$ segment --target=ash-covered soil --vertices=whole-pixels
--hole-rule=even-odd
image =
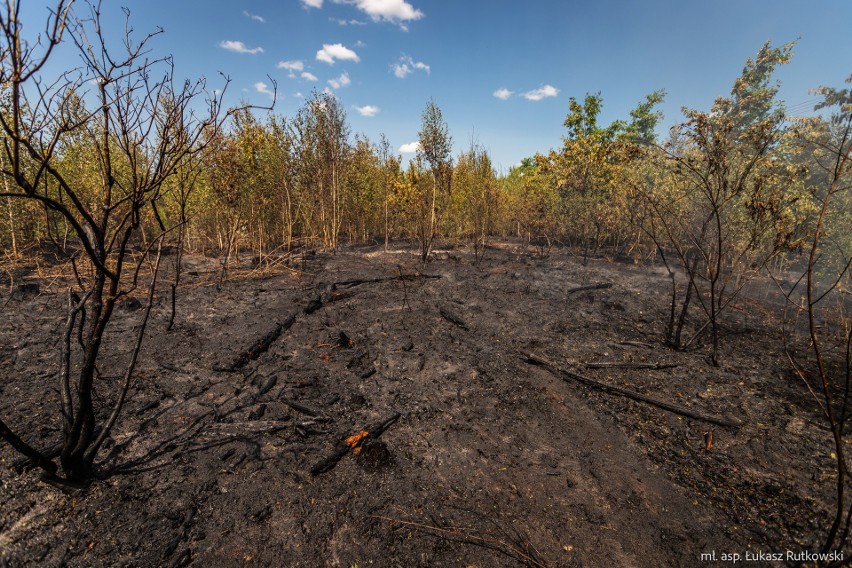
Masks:
[[[828,523],[833,471],[831,437],[806,386],[792,376],[781,349],[778,303],[762,292],[747,293],[725,317],[722,367],[710,366],[705,345],[684,353],[662,346],[671,282],[662,266],[590,260],[586,266],[566,249],[541,258],[520,246],[505,244],[490,248],[481,264],[465,249],[441,251],[425,268],[411,250],[362,249],[316,256],[295,270],[239,271],[217,292],[217,259],[187,257],[175,329],[166,332],[169,308],[166,284],[153,311],[131,397],[99,464],[106,477],[82,492],[67,493],[40,482],[37,471],[15,472],[18,455],[0,445],[0,563],[4,566],[602,566],[699,566],[702,553],[815,549]],[[58,395],[55,385],[65,292],[60,279],[43,278],[37,291],[13,287],[0,316],[0,416],[40,448],[59,442]],[[714,425],[564,379],[528,361],[523,353],[535,353],[565,369],[701,412],[742,421],[741,428]],[[114,316],[100,368],[100,396],[105,408],[115,391],[142,312],[129,303]],[[382,435],[345,454],[330,470],[314,475],[310,471],[351,437],[399,414]],[[258,340],[287,323],[268,349],[236,370],[232,363]],[[663,368],[589,367],[593,363],[658,363]],[[573,291],[599,283],[610,288]]]

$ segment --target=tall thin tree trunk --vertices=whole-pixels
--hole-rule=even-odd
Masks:
[[[387,179],[385,185],[384,205],[385,235],[385,241],[384,243],[385,251],[387,251],[389,247],[389,201],[388,196]]]
[[[176,316],[176,298],[177,292],[180,282],[183,255],[185,244],[186,213],[185,206],[185,201],[181,202],[180,225],[178,228],[177,242],[175,254],[174,275],[174,279],[171,285],[171,311],[167,327],[167,331],[172,331]]]
[[[18,251],[14,218],[12,202],[11,197],[7,197],[8,214],[9,222],[9,228],[11,240],[11,247],[13,258],[18,259]],[[8,182],[4,175],[4,182],[6,183],[7,187],[6,191],[8,191]]]
[[[285,182],[286,212],[286,233],[285,238],[287,254],[291,254],[292,250],[293,230],[293,219],[290,184]]]
[[[8,214],[11,243],[13,258],[18,259],[18,252],[16,234],[12,201],[11,197],[7,197]],[[4,184],[6,193],[10,193],[8,178],[6,175],[3,175]],[[3,152],[0,152],[0,169],[5,169],[5,164],[3,154]]]
[[[682,332],[685,324],[688,311],[692,296],[693,290],[697,292],[694,275],[697,268],[698,256],[696,255],[693,260],[691,267],[688,268],[688,277],[687,288],[683,304],[674,334],[673,345],[676,349],[681,349],[681,344]]]

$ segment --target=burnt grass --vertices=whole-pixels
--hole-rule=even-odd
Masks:
[[[662,346],[670,283],[662,266],[594,259],[585,265],[567,249],[554,249],[546,258],[512,242],[491,246],[480,264],[467,249],[444,249],[425,268],[411,249],[364,248],[313,256],[292,269],[237,269],[218,291],[218,259],[187,256],[175,328],[168,332],[168,285],[160,285],[128,405],[98,462],[103,478],[84,491],[63,491],[43,483],[5,443],[0,448],[0,566],[697,566],[702,552],[815,550],[829,523],[834,477],[830,434],[810,393],[791,373],[780,340],[780,301],[756,287],[747,291],[724,316],[721,367],[710,366],[706,344],[682,353]],[[39,448],[59,442],[58,397],[55,381],[65,293],[63,280],[33,271],[6,285],[0,322],[0,416]],[[531,351],[571,371],[702,412],[741,419],[741,428],[716,426],[564,379],[524,359]],[[143,309],[132,301],[118,309],[108,333],[98,384],[104,414],[116,388]],[[348,452],[343,440],[387,420],[386,431]],[[591,368],[595,362],[659,363],[666,368]],[[314,476],[311,469],[337,452],[340,460]],[[694,310],[691,330],[703,322]],[[599,283],[612,286],[573,292]]]

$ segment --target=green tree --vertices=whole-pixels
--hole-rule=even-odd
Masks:
[[[662,194],[649,187],[642,194],[653,212],[654,231],[673,249],[695,292],[694,296],[707,316],[706,323],[688,343],[709,327],[711,334],[712,362],[719,363],[719,317],[749,279],[779,252],[794,246],[796,220],[801,214],[802,202],[797,170],[784,160],[781,151],[787,128],[782,107],[775,97],[778,87],[770,83],[775,68],[788,62],[791,56],[792,43],[775,49],[765,44],[754,59],[748,61],[742,74],[735,83],[730,97],[717,98],[709,111],[685,110],[686,122],[679,126],[673,139],[663,147],[665,154],[661,165],[667,169],[674,191]],[[686,311],[691,295],[687,294],[682,312]]]
[[[171,309],[167,330],[172,330],[177,314],[177,293],[181,282],[183,258],[185,253],[189,224],[191,210],[191,199],[199,185],[199,178],[203,172],[203,160],[201,154],[189,151],[185,155],[176,165],[173,175],[164,182],[163,205],[170,220],[169,225],[176,229],[174,238],[173,271],[173,280],[170,286],[171,290]],[[173,104],[168,96],[161,104],[168,105]],[[186,130],[182,124],[179,129]],[[188,135],[183,140],[189,140]]]
[[[639,103],[637,107],[630,112],[631,119],[624,130],[618,135],[621,139],[632,143],[646,145],[653,144],[657,141],[656,130],[657,126],[663,118],[663,112],[655,109],[656,107],[663,102],[666,94],[665,90],[658,90],[646,95],[645,100]]]
[[[391,205],[395,178],[398,178],[400,174],[400,159],[391,152],[391,146],[389,141],[386,136],[382,134],[377,148],[378,156],[382,170],[383,177],[382,182],[382,186],[384,229],[384,242],[385,250],[389,248]]]
[[[219,250],[224,253],[219,283],[219,287],[225,281],[232,256],[239,262],[239,234],[242,221],[246,193],[242,190],[241,181],[250,174],[245,171],[246,165],[242,159],[237,136],[232,133],[222,131],[215,134],[210,141],[211,150],[207,155],[206,169],[212,195],[216,220],[215,224]]]
[[[324,246],[331,249],[336,249],[342,221],[342,206],[344,199],[343,173],[350,149],[349,140],[349,130],[342,104],[333,94],[314,91],[312,97],[306,101],[292,122],[294,151],[297,165],[296,179],[299,186],[301,214],[303,222],[312,236],[320,238]]]
[[[538,248],[538,252],[543,255],[547,253],[559,234],[560,218],[559,194],[557,188],[556,175],[554,171],[555,153],[551,152],[550,156],[537,155],[523,159],[520,165],[510,169],[509,173],[501,181],[507,221],[511,224],[516,234]]]
[[[452,185],[452,139],[440,109],[434,101],[430,100],[422,115],[422,122],[419,138],[418,158],[429,165],[431,176],[431,190],[423,194],[424,201],[423,214],[419,220],[419,236],[421,251],[421,259],[425,263],[430,255],[442,215],[444,213]]]
[[[273,192],[278,192],[281,227],[281,243],[285,248],[288,259],[292,251],[296,220],[296,207],[294,189],[297,166],[295,162],[294,147],[294,142],[291,129],[286,118],[270,115],[267,128],[268,132],[267,145],[268,143],[267,159],[268,181],[271,185]]]
[[[347,199],[345,212],[350,240],[361,240],[366,241],[372,236],[379,234],[382,230],[380,220],[383,216],[385,177],[381,162],[374,147],[366,137],[357,136],[348,158],[346,172]]]
[[[459,156],[453,175],[453,205],[456,210],[458,236],[470,239],[474,246],[475,260],[481,260],[490,235],[494,232],[498,205],[498,186],[496,176],[488,152],[473,143],[470,149]]]
[[[629,221],[631,208],[625,197],[623,178],[639,154],[637,146],[654,142],[656,125],[662,114],[654,110],[664,97],[662,90],[648,95],[631,113],[632,122],[617,120],[606,126],[599,125],[599,116],[603,107],[603,100],[600,94],[587,94],[582,104],[572,97],[564,124],[567,130],[561,151],[550,156],[559,194],[565,232],[582,246],[584,259],[590,254],[594,254],[604,242],[616,244],[625,238],[630,225]]]

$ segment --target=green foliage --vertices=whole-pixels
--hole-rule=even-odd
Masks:
[[[351,241],[365,241],[381,232],[380,228],[383,215],[381,205],[384,199],[385,175],[378,153],[366,137],[357,136],[346,165],[346,182],[347,192],[344,207],[345,225]]]
[[[623,132],[618,135],[621,140],[638,144],[652,144],[656,142],[656,127],[663,118],[663,112],[654,109],[662,103],[665,97],[665,90],[658,90],[646,95],[645,100],[639,103],[636,108],[630,112],[631,120],[626,127]]]
[[[783,107],[775,99],[781,83],[772,80],[776,67],[790,63],[795,41],[774,49],[768,41],[760,49],[754,60],[748,59],[740,77],[735,81],[729,99],[718,99],[713,109],[723,112],[734,121],[737,127],[744,129],[767,120],[774,120],[783,115]]]
[[[573,96],[569,100],[569,112],[563,123],[567,130],[564,140],[566,145],[573,141],[582,139],[593,140],[602,146],[612,141],[624,126],[622,122],[617,121],[605,128],[598,127],[598,118],[603,106],[603,99],[600,93],[596,94],[587,94],[582,105]]]
[[[584,253],[594,253],[603,243],[615,244],[625,239],[629,225],[630,205],[623,199],[627,169],[637,155],[637,143],[651,143],[654,139],[654,129],[662,115],[653,108],[663,100],[664,92],[657,91],[648,95],[631,114],[632,122],[617,120],[607,126],[599,126],[599,116],[603,107],[603,100],[600,94],[586,96],[582,106],[572,97],[569,104],[570,111],[564,123],[568,131],[561,152],[551,154],[549,169],[553,171],[559,192],[563,232],[583,247]]]
[[[552,152],[550,156],[538,155],[524,159],[518,167],[513,168],[500,181],[504,223],[509,225],[508,230],[529,242],[540,244],[542,253],[559,238],[559,195],[556,189],[552,165],[554,156]]]
[[[419,134],[419,145],[418,154],[429,166],[437,177],[444,174],[443,170],[451,163],[452,141],[448,126],[444,120],[441,110],[434,101],[430,100],[422,114],[422,125]]]
[[[814,205],[805,227],[809,238],[817,232],[814,226],[818,219],[819,207],[825,203],[826,209],[820,232],[820,254],[815,269],[819,275],[833,281],[840,279],[840,285],[849,287],[850,276],[848,270],[852,259],[852,186],[852,164],[848,158],[852,141],[852,90],[822,87],[813,91],[823,97],[816,109],[832,111],[828,116],[799,120],[796,126],[796,138],[791,142],[790,161],[805,174],[805,185]],[[845,82],[852,83],[852,75]]]
[[[457,236],[469,239],[473,244],[476,258],[480,258],[486,246],[488,237],[495,230],[495,221],[499,214],[499,198],[497,180],[489,155],[485,150],[473,144],[470,149],[459,156],[453,175],[453,189],[451,210],[454,214],[451,218],[456,221],[454,231]]]
[[[791,45],[773,49],[767,44],[762,47],[756,59],[748,61],[741,77],[736,80],[730,98],[717,98],[709,111],[684,110],[687,121],[675,130],[672,138],[662,149],[664,154],[657,157],[659,167],[664,170],[665,183],[641,188],[640,194],[648,205],[649,215],[645,229],[658,245],[665,244],[673,249],[695,288],[706,286],[707,297],[696,295],[709,320],[712,334],[714,362],[718,356],[718,316],[739,292],[746,281],[776,255],[796,248],[800,235],[797,229],[808,207],[799,169],[791,165],[785,154],[789,141],[788,127],[780,104],[774,99],[778,89],[770,83],[775,67],[789,62]]]
[[[185,222],[188,242],[213,244],[223,250],[249,246],[261,257],[283,245],[289,251],[295,242],[312,242],[334,249],[342,236],[352,241],[399,237],[418,238],[424,259],[438,235],[470,240],[478,251],[491,234],[513,234],[548,246],[555,242],[578,244],[588,255],[602,250],[647,254],[662,243],[680,250],[684,258],[707,252],[702,281],[713,279],[717,260],[727,271],[764,263],[774,253],[797,250],[808,230],[803,220],[813,213],[820,183],[819,152],[806,153],[798,137],[828,140],[832,127],[827,122],[802,124],[790,131],[776,97],[775,69],[791,60],[792,43],[775,49],[767,43],[746,63],[729,96],[717,99],[708,112],[685,109],[686,121],[664,145],[655,138],[665,91],[649,92],[626,117],[606,124],[601,121],[604,99],[600,92],[569,99],[560,148],[530,157],[498,179],[486,152],[476,146],[458,155],[454,165],[450,130],[437,103],[429,101],[422,113],[418,155],[404,171],[399,157],[393,154],[386,139],[374,146],[365,136],[351,137],[342,103],[331,94],[314,92],[291,119],[270,115],[264,122],[249,111],[236,112],[227,130],[215,133],[200,176],[177,175],[165,183],[165,200],[158,207],[167,226]],[[93,139],[78,131],[59,148],[60,170],[80,188],[80,198],[96,204],[102,181]],[[5,237],[68,233],[67,220],[53,215],[21,215],[17,204],[0,231]],[[845,197],[839,197],[826,226],[839,263],[847,249],[849,211]],[[114,175],[120,186],[132,185],[132,165],[115,162]],[[69,97],[64,111],[69,120],[88,112],[79,98]],[[722,226],[724,254],[704,250],[694,243],[719,242],[716,226]],[[838,92],[825,92],[827,103],[843,96]],[[187,163],[186,173],[200,169]]]
[[[848,433],[850,380],[852,376],[852,328],[843,295],[848,294],[849,270],[852,265],[852,249],[849,238],[850,203],[849,194],[852,189],[852,91],[822,87],[816,91],[824,97],[818,108],[832,111],[827,120],[821,118],[800,122],[801,135],[799,139],[803,153],[812,155],[807,181],[814,198],[815,212],[808,220],[807,256],[802,303],[807,323],[807,348],[810,358],[801,357],[785,346],[785,351],[798,377],[805,383],[821,408],[833,442],[834,479],[833,512],[821,549],[822,553],[845,548],[849,539],[849,528],[852,523],[852,508],[848,506],[849,474],[847,456],[850,441]],[[852,83],[852,75],[846,82]]]
[[[345,201],[343,179],[346,161],[350,152],[349,129],[341,102],[333,94],[314,91],[312,95],[304,104],[291,123],[292,131],[295,171],[296,193],[298,197],[300,218],[303,229],[311,238],[319,240],[326,248],[336,249],[343,220],[342,206]]]
[[[422,115],[422,122],[419,134],[418,162],[425,162],[429,165],[431,176],[431,191],[421,192],[420,214],[418,218],[418,237],[420,241],[421,257],[424,263],[427,261],[439,229],[439,224],[448,206],[452,185],[452,139],[440,109],[434,101],[430,100]]]

